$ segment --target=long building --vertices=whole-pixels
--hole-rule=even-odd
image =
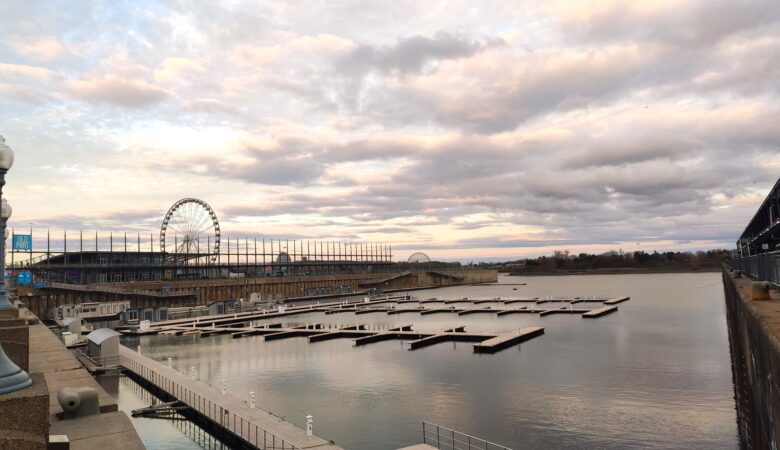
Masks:
[[[123,241],[115,242],[112,234],[108,244],[101,245],[96,235],[95,240],[84,240],[81,232],[77,241],[68,241],[66,232],[63,241],[53,249],[49,237],[37,247],[14,248],[11,252],[8,269],[19,284],[30,284],[40,286],[53,283],[66,283],[85,284],[234,278],[300,276],[386,272],[392,264],[392,248],[387,244],[311,241],[224,239],[221,247],[214,252],[198,251],[194,247],[187,252],[168,252],[155,249],[152,240],[143,245],[139,235],[128,244],[126,234]]]
[[[773,187],[744,230],[737,242],[737,248],[741,257],[745,257],[767,252],[772,251],[780,250],[780,178]]]

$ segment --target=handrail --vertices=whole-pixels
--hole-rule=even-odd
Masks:
[[[257,448],[264,450],[303,450],[300,446],[288,442],[269,431],[251,422],[242,416],[225,409],[195,392],[180,385],[173,380],[150,368],[120,353],[120,365],[152,383],[189,406],[194,410]]]
[[[756,280],[767,281],[780,287],[780,251],[775,251],[729,260],[726,264],[734,269],[740,270],[746,275]]]
[[[452,450],[512,450],[508,447],[498,444],[429,422],[423,420],[422,424],[423,432],[423,444],[427,444],[436,447],[437,449]]]
[[[130,295],[139,295],[155,297],[171,297],[196,295],[196,291],[192,289],[170,292],[147,290],[124,289],[117,287],[95,284],[71,284],[54,282],[47,285],[48,288],[73,290],[82,291],[90,291],[112,293]]]
[[[103,356],[100,357],[88,355],[83,349],[77,349],[78,353],[97,367],[107,368],[110,367],[114,367],[119,365],[119,355]]]

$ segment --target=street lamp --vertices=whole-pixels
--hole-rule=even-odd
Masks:
[[[0,217],[2,223],[0,227],[0,273],[2,277],[0,281],[0,309],[6,310],[15,308],[9,299],[5,286],[5,240],[6,222],[11,215],[12,209],[5,199],[2,199],[2,188],[5,183],[5,174],[12,166],[14,157],[13,152],[5,143],[5,139],[0,135]],[[23,389],[31,385],[32,381],[28,374],[8,358],[0,343],[0,395]]]
[[[5,237],[6,223],[12,212],[11,208],[2,197],[2,189],[5,184],[5,175],[12,166],[14,159],[14,154],[11,148],[5,142],[4,138],[0,135],[0,197],[2,205],[2,210],[0,215],[2,216],[2,224],[0,227],[0,236],[3,236],[0,240],[0,272],[3,276],[0,280],[0,310],[5,310],[14,308],[5,289]]]

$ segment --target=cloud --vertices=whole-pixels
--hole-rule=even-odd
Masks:
[[[63,54],[65,50],[56,37],[50,36],[44,36],[32,41],[25,41],[18,39],[12,43],[14,47],[18,52],[35,60],[48,61],[52,60]]]
[[[87,3],[68,9],[48,10],[35,3],[0,9],[0,123],[18,158],[7,187],[18,205],[15,217],[66,223],[73,210],[86,211],[84,217],[108,215],[118,200],[105,200],[106,188],[137,210],[165,211],[169,197],[203,196],[225,220],[225,232],[292,234],[388,240],[410,249],[424,245],[454,254],[459,247],[469,254],[524,252],[555,246],[606,246],[629,242],[645,246],[729,244],[742,229],[780,168],[780,44],[779,11],[770,0],[622,2],[618,1],[474,4],[452,1],[442,8],[409,1],[375,2],[366,9],[338,0],[314,5],[238,2],[154,2],[140,10],[119,4],[101,8]],[[100,219],[105,227],[156,227],[149,218],[131,216]],[[50,176],[60,177],[56,187],[42,182]]]
[[[418,73],[422,71],[426,64],[440,60],[464,58],[493,47],[505,44],[501,38],[490,38],[477,41],[462,36],[440,31],[432,37],[416,35],[400,39],[393,45],[377,47],[364,44],[358,46],[341,60],[339,66],[341,70],[350,73],[364,73],[374,69],[380,72],[397,74]]]
[[[211,98],[199,98],[184,102],[183,106],[185,109],[196,112],[209,113],[219,113],[231,115],[236,115],[240,113],[239,109],[233,106],[224,103],[219,100]]]
[[[0,63],[0,77],[5,78],[18,77],[31,78],[41,80],[45,80],[50,78],[53,76],[53,72],[47,68],[22,64],[16,64]]]
[[[164,100],[168,95],[162,88],[138,80],[118,78],[110,76],[106,77],[72,80],[66,82],[66,90],[76,98],[87,102],[108,104],[130,108],[142,108],[154,105]]]

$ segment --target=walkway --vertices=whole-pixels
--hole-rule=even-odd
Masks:
[[[308,436],[304,430],[261,409],[252,408],[243,400],[229,394],[222,394],[221,390],[199,381],[193,381],[190,377],[130,349],[120,345],[120,364],[128,370],[136,374],[189,406],[212,421],[260,449],[302,450],[306,449],[327,450],[343,450],[318,436]]]

